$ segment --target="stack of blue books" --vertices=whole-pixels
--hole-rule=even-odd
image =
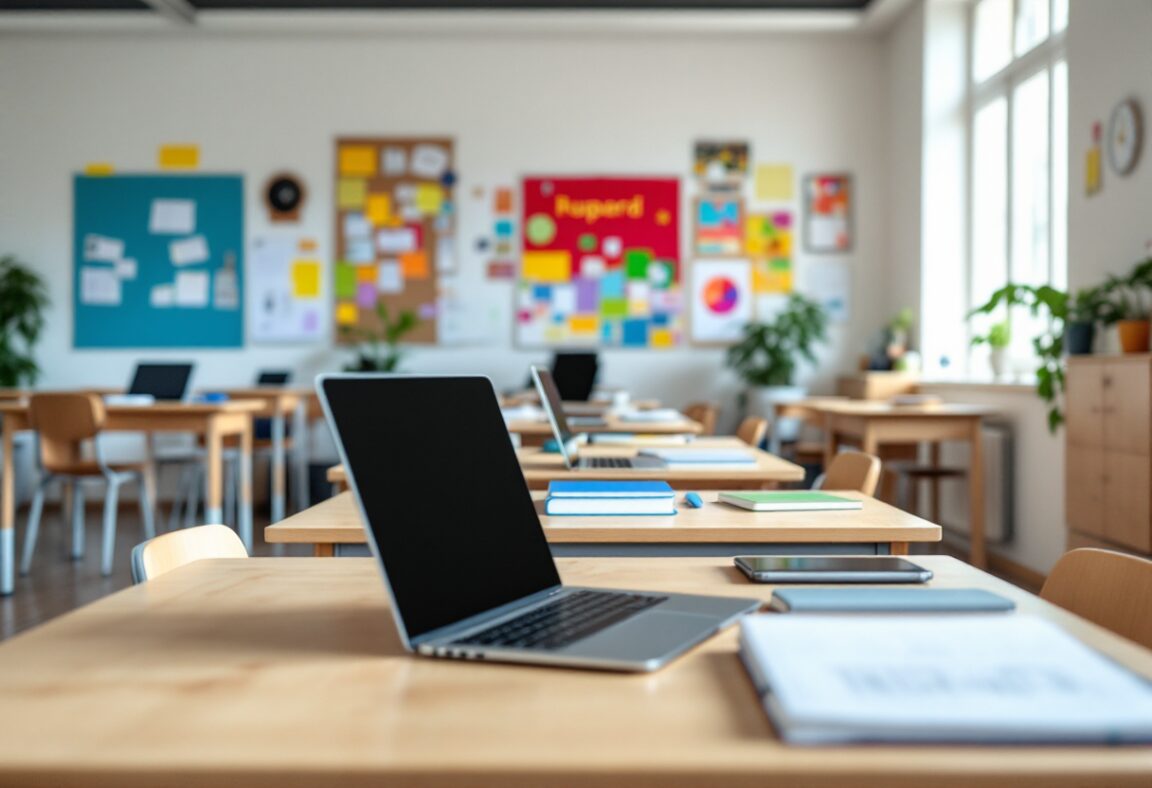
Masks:
[[[659,481],[552,481],[549,486],[548,496],[545,503],[545,514],[550,515],[676,515],[674,490],[665,482]]]

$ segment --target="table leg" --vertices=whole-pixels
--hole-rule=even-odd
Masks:
[[[970,448],[969,479],[970,562],[973,566],[983,569],[987,564],[984,513],[984,490],[981,419],[977,418],[971,421],[969,437]]]
[[[318,543],[314,545],[314,557],[334,557],[334,544],[322,544]]]
[[[905,542],[891,542],[889,549],[889,554],[896,556],[905,556],[909,554],[909,543]]]
[[[240,437],[240,456],[238,460],[240,472],[239,534],[249,553],[253,551],[252,457],[252,423],[250,419],[246,419]]]
[[[941,454],[941,443],[934,441],[929,444],[930,467],[934,470],[930,483],[932,499],[931,511],[931,522],[938,524],[941,522],[941,504],[940,500],[941,492],[941,480],[937,472],[940,468]]]
[[[308,507],[310,499],[308,465],[310,449],[310,431],[307,416],[307,399],[301,397],[295,409],[293,419],[293,434],[295,474],[296,483],[294,487],[295,505],[295,511],[302,511]]]
[[[14,480],[15,474],[13,440],[13,431],[8,424],[2,427],[2,456],[3,466],[0,481],[0,533],[0,594],[9,595],[13,593],[14,587],[14,533],[15,519]]]
[[[223,437],[220,427],[218,417],[211,417],[208,421],[206,434],[205,515],[206,521],[211,524],[220,524],[224,522],[224,517],[222,503],[222,483]]]
[[[273,523],[279,522],[285,518],[285,471],[286,467],[285,448],[285,417],[277,402],[276,412],[271,421],[272,452],[271,467],[272,486],[271,499],[271,519]]]
[[[824,457],[823,462],[824,470],[827,471],[835,457],[838,446],[838,442],[835,428],[830,419],[825,423],[824,436]]]

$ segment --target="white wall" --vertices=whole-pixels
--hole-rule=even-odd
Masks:
[[[159,143],[189,139],[202,145],[202,170],[242,172],[246,178],[248,235],[264,231],[267,219],[257,191],[271,172],[289,167],[303,176],[311,193],[301,226],[331,250],[332,146],[335,135],[453,134],[459,156],[460,250],[469,297],[498,315],[497,344],[481,348],[414,348],[406,365],[409,369],[491,373],[500,387],[522,383],[528,362],[548,355],[511,349],[511,286],[485,282],[471,245],[487,219],[468,195],[474,185],[505,184],[526,173],[642,173],[688,175],[693,140],[709,136],[749,138],[757,160],[793,162],[798,172],[838,168],[854,172],[858,183],[857,246],[850,258],[855,286],[851,323],[835,330],[836,339],[815,379],[824,385],[854,361],[891,308],[884,279],[888,223],[882,45],[877,38],[849,34],[708,36],[578,35],[473,36],[297,35],[223,34],[189,30],[178,34],[0,34],[0,246],[37,266],[50,280],[54,304],[40,353],[47,386],[123,384],[139,352],[77,351],[71,347],[71,174],[89,161],[112,161],[122,170],[151,170]],[[722,371],[719,351],[607,352],[605,381],[678,404],[707,396],[730,402],[737,383]],[[258,367],[294,366],[304,374],[337,367],[345,356],[325,343],[294,346],[250,346],[238,351],[153,353],[147,357],[196,357],[200,385],[244,384]],[[685,209],[692,190],[685,180]]]

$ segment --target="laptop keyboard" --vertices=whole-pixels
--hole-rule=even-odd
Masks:
[[[508,621],[481,631],[465,639],[455,641],[452,645],[548,649],[559,649],[666,600],[668,597],[597,591],[578,591]]]
[[[633,464],[630,458],[610,457],[589,457],[581,459],[584,467],[593,468],[632,468]]]

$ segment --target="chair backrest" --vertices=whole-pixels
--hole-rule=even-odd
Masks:
[[[854,490],[870,496],[874,495],[880,477],[881,461],[875,456],[859,452],[842,452],[835,457],[825,472],[820,488],[832,490]]]
[[[1102,549],[1082,548],[1069,551],[1060,558],[1048,576],[1040,595],[1044,599],[1115,633],[1138,643],[1147,648],[1152,648],[1152,560]]]
[[[737,437],[746,443],[757,448],[761,445],[767,435],[768,423],[766,419],[758,417],[747,417],[742,421],[737,430]]]
[[[701,435],[715,435],[718,412],[717,407],[709,403],[698,402],[689,404],[684,410],[684,414],[689,418],[700,423],[703,427]]]
[[[64,470],[82,460],[82,442],[96,437],[105,421],[105,409],[103,401],[98,395],[78,392],[34,393],[29,400],[29,412],[30,426],[38,432],[42,467],[48,471]]]
[[[246,558],[248,554],[242,541],[236,533],[225,525],[204,525],[164,534],[137,545],[132,552],[132,574],[134,583],[141,583],[198,560],[216,558]]]

